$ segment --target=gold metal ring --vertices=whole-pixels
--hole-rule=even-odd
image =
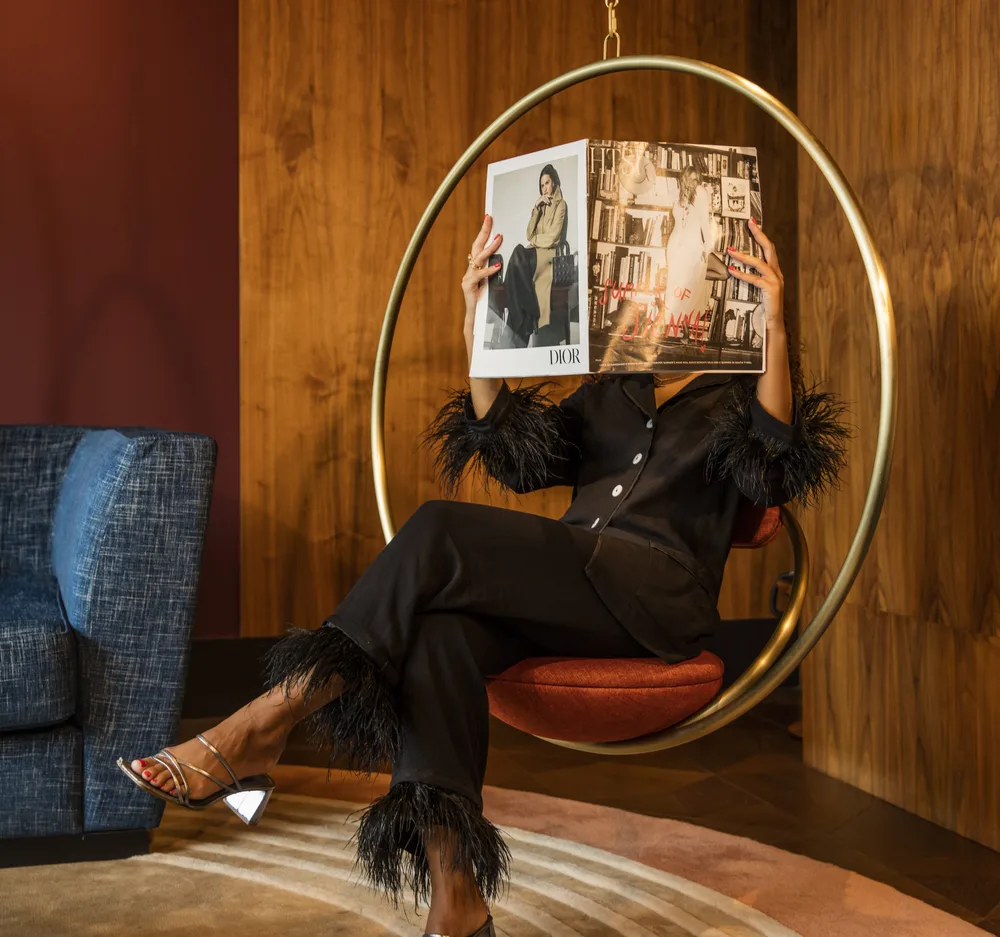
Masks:
[[[371,412],[372,465],[380,520],[386,541],[394,536],[385,458],[385,393],[392,340],[405,289],[426,237],[447,199],[474,162],[503,131],[531,109],[561,91],[592,78],[619,72],[650,70],[681,72],[714,81],[752,101],[793,136],[826,178],[848,220],[863,259],[873,301],[879,349],[880,375],[879,420],[873,465],[861,517],[846,556],[815,616],[801,631],[797,639],[767,671],[750,680],[743,694],[715,709],[711,706],[670,730],[644,739],[596,745],[560,742],[564,746],[611,754],[662,749],[692,740],[729,723],[764,698],[797,667],[822,636],[848,594],[870,546],[885,499],[894,442],[897,410],[896,337],[892,305],[886,274],[863,211],[846,178],[823,145],[791,110],[762,88],[735,73],[701,61],[671,56],[628,56],[590,64],[551,79],[508,108],[476,138],[445,177],[421,217],[401,261],[388,299],[376,357]],[[805,546],[800,530],[787,510],[781,510],[800,563]],[[806,585],[801,578],[800,597]]]

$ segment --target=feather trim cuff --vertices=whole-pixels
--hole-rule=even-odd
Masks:
[[[565,440],[564,415],[559,407],[548,400],[546,394],[547,382],[512,390],[504,383],[489,412],[481,419],[476,419],[469,389],[454,391],[424,434],[424,443],[437,448],[435,471],[449,495],[454,495],[468,468],[480,471],[485,488],[489,489],[491,480],[515,492],[528,492],[544,486],[553,473],[554,466],[569,459],[571,447]]]
[[[298,688],[305,702],[339,676],[344,682],[344,689],[338,697],[309,716],[305,722],[314,740],[330,749],[330,763],[364,774],[374,773],[393,763],[399,750],[399,729],[393,691],[377,665],[346,633],[330,623],[316,630],[291,629],[288,635],[268,652],[265,661],[269,688],[282,687],[285,693],[305,678],[304,686]]]
[[[784,424],[766,412],[757,400],[754,387],[736,383],[723,413],[715,419],[710,438],[712,447],[707,466],[707,476],[730,477],[745,496],[755,504],[772,505],[794,500],[805,506],[815,504],[821,496],[838,487],[840,474],[846,464],[846,444],[853,434],[843,419],[847,407],[832,394],[813,389],[796,394],[793,424]]]
[[[363,814],[355,837],[357,864],[370,885],[397,906],[407,888],[411,889],[416,903],[427,903],[430,896],[430,871],[424,844],[428,836],[441,836],[450,845],[454,871],[471,871],[486,903],[490,904],[499,899],[507,887],[510,871],[510,853],[499,831],[466,796],[424,783],[402,781],[393,785],[387,794],[377,799]]]

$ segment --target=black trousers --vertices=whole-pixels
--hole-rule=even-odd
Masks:
[[[393,782],[418,781],[448,788],[480,804],[488,744],[488,704],[484,681],[518,662],[534,656],[645,657],[650,654],[623,629],[598,596],[583,572],[597,540],[596,533],[546,518],[501,508],[456,502],[432,501],[420,507],[358,581],[329,621],[350,636],[378,665],[397,691],[401,733],[399,754],[393,766]]]
[[[508,323],[513,332],[526,343],[535,330],[540,316],[540,312],[534,284],[537,257],[535,248],[517,244],[513,250],[509,259],[504,279],[509,313]]]
[[[319,632],[301,632],[285,640],[271,659],[274,684],[309,674],[313,689],[337,673],[347,682],[343,696],[317,715],[319,736],[363,770],[372,770],[380,760],[392,761],[391,793],[371,807],[362,822],[358,840],[359,860],[372,883],[397,898],[405,877],[418,893],[425,892],[427,871],[418,834],[435,824],[463,831],[459,851],[475,868],[484,894],[495,897],[505,875],[505,850],[495,830],[480,816],[489,739],[489,712],[485,681],[519,661],[533,656],[646,657],[651,655],[617,621],[594,590],[584,571],[598,534],[558,521],[506,509],[434,500],[421,506],[370,566]],[[404,876],[402,851],[411,856]]]

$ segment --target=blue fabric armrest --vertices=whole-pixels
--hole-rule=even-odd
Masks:
[[[50,537],[55,507],[64,475],[76,445],[87,430],[75,427],[34,425],[2,425],[0,429],[0,574],[27,571],[42,574],[50,572]]]
[[[127,783],[115,766],[116,758],[151,754],[172,742],[179,723],[206,524],[215,469],[216,443],[206,436],[145,430],[90,431],[78,444],[63,479],[52,528],[52,563],[68,619],[76,633],[79,652],[79,703],[76,718],[84,733],[84,831],[149,828],[158,824],[163,805]]]

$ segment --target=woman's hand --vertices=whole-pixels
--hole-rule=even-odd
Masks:
[[[739,270],[730,264],[728,268],[732,275],[738,279],[758,287],[762,290],[767,329],[772,337],[785,332],[783,302],[784,280],[779,264],[775,247],[751,218],[748,224],[753,236],[763,249],[764,259],[729,248],[727,249],[731,257],[758,271],[759,275]]]
[[[748,226],[764,253],[764,260],[729,248],[732,257],[759,271],[759,275],[737,270],[730,264],[729,269],[734,277],[761,288],[766,319],[766,355],[763,374],[758,377],[756,384],[756,398],[765,410],[782,422],[791,423],[794,411],[783,303],[784,282],[774,245],[751,219]]]
[[[553,202],[550,196],[541,195],[536,202],[533,209],[538,209],[549,205]]]
[[[486,266],[487,261],[499,248],[503,241],[503,236],[499,234],[490,239],[494,220],[487,214],[481,229],[471,248],[472,263],[470,263],[462,279],[462,289],[465,300],[467,329],[471,328],[477,304],[485,281],[501,268],[499,263],[491,267]]]

